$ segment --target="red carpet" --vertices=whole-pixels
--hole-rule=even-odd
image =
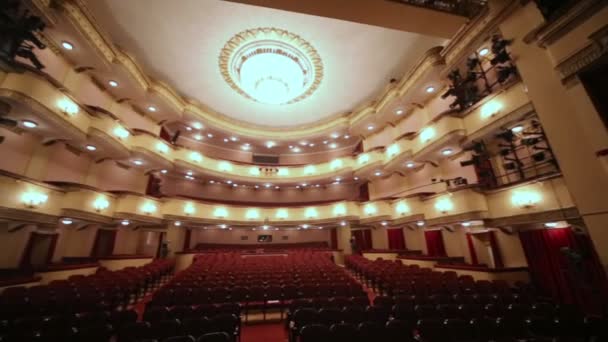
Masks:
[[[284,328],[284,323],[270,323],[266,324],[248,325],[243,325],[242,328],[241,342],[286,342],[288,339],[286,332]]]

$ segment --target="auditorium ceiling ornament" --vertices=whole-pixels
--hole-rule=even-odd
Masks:
[[[265,27],[242,31],[231,38],[221,50],[219,58],[219,67],[224,80],[238,93],[254,101],[266,104],[282,105],[295,103],[309,97],[319,86],[323,77],[323,63],[316,49],[309,43],[298,35],[285,30],[269,27]]]

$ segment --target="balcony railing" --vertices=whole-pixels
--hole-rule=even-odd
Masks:
[[[477,15],[487,4],[487,0],[388,0],[395,2],[434,10],[471,18]]]

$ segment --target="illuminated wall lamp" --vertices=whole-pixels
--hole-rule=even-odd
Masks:
[[[21,199],[24,205],[29,208],[36,208],[41,205],[47,202],[48,198],[48,195],[39,192],[33,191],[29,191],[22,194]]]
[[[69,116],[74,116],[78,113],[79,109],[78,105],[69,99],[67,98],[61,98],[57,103],[57,105],[61,112]]]
[[[286,209],[278,209],[275,216],[276,216],[277,219],[287,219],[288,217],[288,210]]]
[[[190,157],[191,160],[196,163],[201,163],[203,159],[202,155],[200,153],[196,152],[192,152],[189,157]]]
[[[308,218],[314,218],[318,217],[318,214],[316,209],[311,207],[312,208],[307,208],[305,212],[305,217]]]
[[[184,206],[184,212],[187,216],[194,215],[196,211],[196,210],[195,206],[191,203],[186,203]]]
[[[151,202],[147,202],[142,205],[141,210],[144,214],[149,215],[153,214],[157,210],[157,206],[153,203]]]
[[[124,139],[123,140],[129,137],[130,133],[128,130],[121,126],[116,126],[113,131],[113,134],[120,139]]]
[[[335,217],[345,216],[347,211],[346,208],[346,206],[344,204],[340,203],[341,204],[336,204],[334,207],[333,213]]]
[[[454,206],[451,200],[445,198],[439,200],[435,203],[435,207],[440,213],[445,214],[453,209]]]
[[[163,154],[167,154],[169,151],[169,147],[165,144],[161,142],[159,142],[156,144],[156,148],[159,153]]]
[[[222,207],[218,207],[214,209],[213,215],[214,217],[223,218],[227,217],[228,216],[228,212],[226,208]]]
[[[315,166],[311,165],[309,165],[304,168],[304,174],[307,175],[315,174],[316,170]]]
[[[341,168],[343,165],[343,161],[340,159],[334,159],[330,164],[330,168],[331,170],[335,170]]]
[[[430,141],[435,135],[435,131],[434,128],[430,127],[427,127],[420,132],[420,138],[424,144],[424,142],[426,142]]]
[[[258,210],[256,209],[248,209],[246,213],[246,219],[251,220],[259,219],[260,215]]]
[[[289,174],[289,169],[287,168],[279,168],[277,174],[279,176],[288,176]]]
[[[94,208],[96,212],[100,212],[108,208],[109,206],[109,202],[106,198],[102,197],[98,197],[93,203],[93,208]]]
[[[407,203],[403,202],[399,202],[396,207],[395,209],[398,215],[404,215],[411,212],[411,210]]]
[[[494,117],[495,115],[499,113],[502,108],[502,103],[501,103],[497,101],[490,101],[482,106],[481,111],[481,117],[484,118]]]
[[[369,204],[364,207],[364,211],[365,215],[370,216],[371,216],[377,213],[377,209],[374,204]]]
[[[357,159],[358,164],[365,164],[369,162],[369,158],[370,158],[368,154],[361,154]]]
[[[399,145],[395,143],[389,146],[386,151],[388,159],[389,158],[391,158],[397,155],[400,151]]]
[[[529,209],[535,207],[541,200],[541,196],[539,193],[532,191],[515,191],[511,198],[512,204],[520,208],[525,209]]]

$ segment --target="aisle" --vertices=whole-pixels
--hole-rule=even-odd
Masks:
[[[280,323],[267,323],[248,325],[243,324],[242,329],[241,342],[286,342],[288,339],[286,332],[284,328],[284,323],[282,322]]]

